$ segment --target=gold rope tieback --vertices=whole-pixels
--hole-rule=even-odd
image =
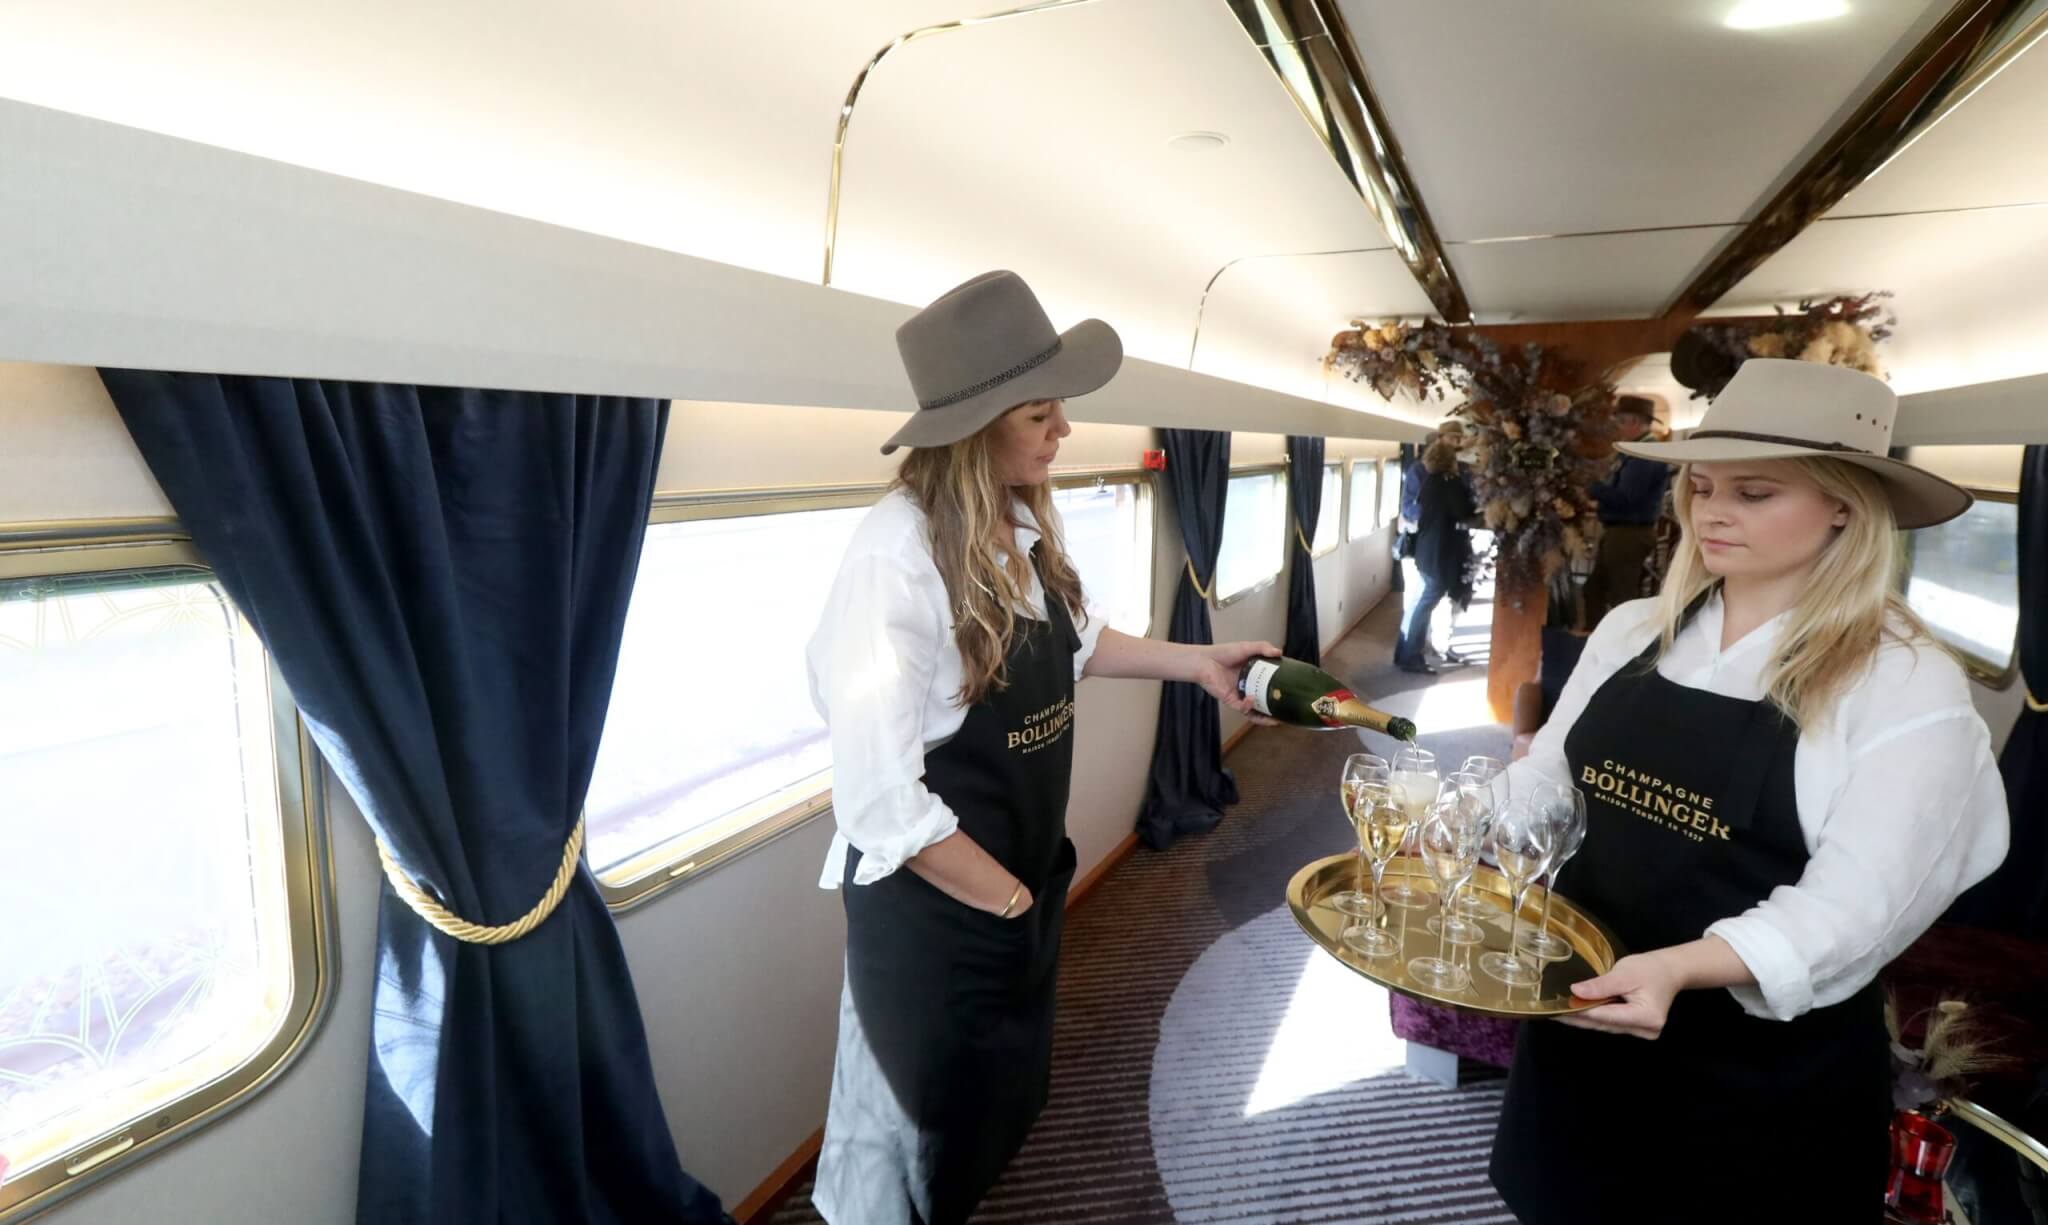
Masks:
[[[1305,534],[1298,520],[1292,522],[1295,536],[1300,545],[1303,552],[1311,557],[1315,555],[1310,541]]]
[[[2026,691],[2025,696],[2027,708],[2036,713],[2048,713],[2048,704],[2034,697],[2031,691]]]
[[[527,935],[545,921],[565,896],[579,866],[584,837],[584,822],[580,816],[566,845],[562,862],[548,891],[528,913],[512,923],[491,927],[479,925],[456,916],[431,896],[399,866],[382,840],[377,839],[377,850],[385,875],[396,891],[419,916],[439,931],[463,942],[486,945],[504,944]]]
[[[1192,566],[1192,559],[1187,559],[1186,564],[1186,572],[1197,593],[1205,600],[1213,603],[1213,582],[1210,590],[1205,590]]]

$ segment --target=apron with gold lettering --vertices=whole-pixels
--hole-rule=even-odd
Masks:
[[[841,890],[847,917],[847,989],[842,1003],[840,1045],[816,1198],[835,1225],[953,1225],[966,1219],[1022,1143],[1048,1097],[1057,963],[1066,893],[1077,863],[1064,823],[1072,765],[1073,659],[1080,643],[1066,610],[1048,594],[1048,620],[1019,617],[1007,664],[1008,685],[969,709],[956,735],[926,752],[923,783],[957,815],[961,829],[1030,889],[1035,903],[1022,918],[1004,919],[954,900],[906,868],[868,885],[854,884],[859,850],[849,856]]]
[[[1723,989],[1680,991],[1660,1037],[1649,1041],[1541,1022],[1521,1026],[1491,1166],[1493,1183],[1524,1225],[1713,1221],[1878,1222],[1887,1167],[1890,1061],[1879,993],[1874,983],[1847,1000],[1783,1022],[1752,1017]],[[1654,671],[1655,643],[1600,688],[1566,737],[1566,756],[1589,809],[1584,846],[1561,872],[1557,890],[1610,923],[1629,951],[1648,951],[1699,939],[1713,921],[1743,913],[1779,886],[1797,883],[1809,858],[1796,806],[1794,766],[1799,730],[1767,700],[1750,702],[1680,686]]]

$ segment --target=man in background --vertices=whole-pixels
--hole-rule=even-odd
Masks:
[[[1595,565],[1586,588],[1587,628],[1595,627],[1610,608],[1641,596],[1645,563],[1655,544],[1655,529],[1672,469],[1666,464],[1617,454],[1617,465],[1606,480],[1589,488],[1599,508],[1602,533]],[[1618,442],[1638,442],[1649,433],[1654,422],[1654,405],[1645,397],[1622,395],[1613,414]]]

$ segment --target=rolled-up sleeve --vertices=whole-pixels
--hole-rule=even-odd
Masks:
[[[835,581],[825,617],[810,645],[815,700],[829,727],[833,765],[833,809],[839,832],[863,855],[854,877],[855,884],[870,884],[887,876],[919,852],[958,829],[957,816],[924,786],[924,712],[945,627],[911,568],[881,555],[848,558]]]
[[[1923,712],[1853,746],[1848,773],[1797,884],[1779,887],[1752,909],[1707,928],[1731,946],[1756,978],[1756,986],[1729,989],[1747,1012],[1780,1021],[1849,998],[1933,924],[1963,890],[1989,874],[2005,856],[2009,830],[2003,789],[1984,724],[1967,703]]]

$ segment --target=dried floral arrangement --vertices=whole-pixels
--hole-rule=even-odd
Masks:
[[[1897,1108],[1938,1114],[1947,1098],[1966,1095],[1975,1076],[2002,1065],[2004,1058],[1989,1052],[1983,1030],[1970,1014],[1968,1004],[1958,999],[1942,1000],[1922,1016],[1900,1019],[1895,1000],[1887,997],[1884,1013],[1895,1063],[1893,1102]],[[1924,1031],[1917,1050],[1907,1044],[1908,1034],[1924,1022]]]
[[[1890,337],[1897,320],[1882,303],[1892,295],[1880,292],[1800,302],[1794,314],[1777,307],[1777,324],[1716,325],[1709,321],[1687,330],[1674,349],[1671,369],[1679,382],[1691,389],[1694,399],[1712,399],[1724,387],[1741,363],[1751,357],[1788,358],[1844,366],[1883,377],[1875,346]]]
[[[1577,364],[1540,345],[1525,345],[1511,351],[1474,332],[1434,323],[1411,325],[1354,321],[1352,329],[1334,338],[1325,368],[1371,385],[1384,399],[1403,389],[1423,400],[1455,393],[1465,400],[1450,414],[1466,421],[1474,444],[1469,479],[1488,528],[1498,533],[1500,578],[1509,590],[1538,587],[1570,561],[1591,561],[1600,532],[1596,505],[1587,487],[1606,476],[1614,463],[1605,446],[1617,389],[1604,379],[1586,380]]]

